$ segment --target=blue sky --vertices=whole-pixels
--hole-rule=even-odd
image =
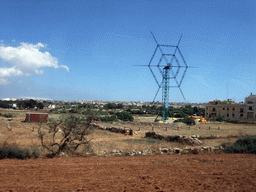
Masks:
[[[182,33],[183,35],[179,47],[188,65],[198,68],[189,68],[182,83],[181,88],[188,102],[205,102],[216,99],[224,100],[228,97],[238,102],[251,93],[256,94],[255,78],[256,74],[256,1],[252,0],[182,0],[106,0],[56,1],[2,0],[0,10],[0,98],[45,98],[57,100],[67,100],[152,101],[158,88],[156,83],[148,67],[138,67],[133,65],[148,65],[156,46],[156,44],[150,32],[151,30],[160,44],[176,45]],[[170,93],[170,102],[180,102],[184,101],[178,88],[171,88]],[[161,101],[161,91],[156,99]],[[161,78],[156,69],[157,78]]]

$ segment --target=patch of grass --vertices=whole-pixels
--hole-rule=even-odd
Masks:
[[[225,148],[224,151],[226,153],[252,153],[256,154],[256,136],[249,136],[242,138],[238,139],[235,143]]]
[[[147,138],[143,139],[125,139],[121,141],[125,142],[129,142],[141,144],[143,143],[147,143],[151,144],[160,143],[161,141],[151,138]]]
[[[213,136],[209,136],[204,139],[215,139],[215,137]]]
[[[118,121],[116,116],[114,115],[110,116],[106,116],[98,118],[101,120],[99,121],[105,122],[109,122]]]
[[[22,149],[16,146],[6,147],[2,146],[1,148],[0,146],[0,159],[8,158],[11,159],[22,159],[37,158],[41,155],[40,154],[37,150],[30,151],[29,149]]]

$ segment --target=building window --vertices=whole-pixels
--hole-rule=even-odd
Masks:
[[[249,110],[253,110],[253,109],[250,105]]]
[[[226,109],[229,110],[229,108]]]
[[[213,108],[212,111],[215,111],[215,108]]]
[[[229,117],[229,114],[227,114],[227,117]]]
[[[251,101],[247,101],[247,104],[253,104],[253,102]]]
[[[235,108],[233,108],[233,111],[235,111]]]
[[[208,116],[208,113],[206,113],[206,116]]]
[[[222,109],[225,110],[225,108]]]
[[[243,117],[243,114],[240,114],[240,117]]]
[[[208,107],[206,107],[206,110],[208,110]]]
[[[232,114],[232,117],[234,117],[234,114]]]
[[[240,112],[243,112],[243,108],[240,108]]]

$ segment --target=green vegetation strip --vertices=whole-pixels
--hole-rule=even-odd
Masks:
[[[247,136],[247,137],[239,139],[233,144],[231,146],[225,147],[224,152],[227,153],[243,153],[256,154],[256,136]],[[227,144],[223,144],[224,146]]]
[[[0,147],[0,159],[8,158],[11,159],[21,159],[38,158],[40,156],[39,152],[35,150],[31,151],[27,149],[21,149],[15,146],[13,147],[8,148],[4,147]]]

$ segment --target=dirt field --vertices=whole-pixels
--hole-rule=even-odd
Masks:
[[[12,160],[8,159],[0,160],[0,191],[119,191],[128,191],[132,192],[139,191],[232,191],[255,191],[256,187],[256,155],[236,154],[229,155],[225,154],[215,155],[203,154],[205,155],[174,155],[170,156],[166,155],[126,157],[95,157],[63,158],[27,160]]]
[[[0,160],[0,191],[160,191],[251,191],[255,191],[256,185],[256,156],[245,154],[207,154],[200,153],[196,155],[189,154],[185,155],[163,155],[141,156],[101,157],[97,156],[77,157],[64,156],[59,158],[49,159],[42,158],[47,152],[41,148],[37,133],[38,124],[34,123],[25,123],[20,121],[25,120],[25,112],[19,111],[13,111],[14,117],[10,121],[6,118],[0,116],[0,131],[1,145],[6,141],[10,144],[15,144],[21,147],[32,149],[36,148],[43,155],[38,159],[23,160],[7,159]],[[90,138],[94,138],[92,141],[92,150],[95,152],[111,152],[113,149],[127,151],[131,150],[156,149],[163,147],[172,148],[176,147],[183,148],[187,145],[175,142],[169,142],[144,138],[145,132],[154,130],[155,132],[168,135],[199,135],[204,137],[218,135],[225,138],[211,139],[203,139],[203,146],[218,146],[225,142],[234,143],[237,139],[229,136],[256,135],[256,125],[246,124],[217,124],[213,123],[203,124],[199,124],[195,126],[178,125],[154,124],[145,118],[141,122],[138,118],[132,123],[119,122],[110,124],[98,123],[104,126],[127,127],[133,128],[138,132],[138,136],[130,136],[96,129]],[[53,115],[49,116],[57,119],[59,115]],[[9,111],[1,111],[1,113],[6,113]]]

